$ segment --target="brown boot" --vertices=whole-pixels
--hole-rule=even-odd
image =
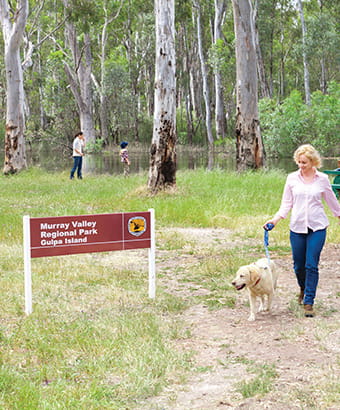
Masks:
[[[303,304],[304,294],[304,289],[300,289],[300,292],[298,296],[298,304],[301,305]]]
[[[306,304],[304,305],[305,317],[314,317],[313,305]]]

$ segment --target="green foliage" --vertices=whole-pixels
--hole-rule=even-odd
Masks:
[[[64,57],[62,51],[60,50],[55,50],[57,51],[53,51],[48,55],[48,59],[47,61],[53,65],[53,64],[57,64],[61,63]]]
[[[86,145],[86,152],[91,153],[98,153],[102,151],[103,145],[103,141],[101,138],[97,138],[94,142],[88,142]]]
[[[209,51],[209,59],[208,61],[209,63],[215,71],[220,70],[223,65],[228,58],[230,58],[229,50],[228,49],[225,45],[224,40],[220,39],[214,44],[213,44]]]
[[[311,127],[315,135],[315,141],[314,143],[320,147],[326,155],[333,155],[339,145],[340,125],[339,119],[340,117],[340,83],[330,82],[328,90],[328,94],[324,95],[319,91],[314,92],[312,96],[312,103],[310,116],[311,118]]]
[[[190,143],[188,133],[188,124],[186,114],[186,110],[184,106],[180,106],[176,112],[176,123],[177,141],[178,145],[186,145]],[[199,145],[204,146],[206,142],[206,131],[201,119],[193,118],[193,129],[194,127],[192,138],[192,145]]]
[[[66,12],[68,13],[70,21],[77,24],[81,26],[81,27],[84,32],[88,32],[92,24],[96,23],[97,17],[96,13],[98,9],[94,5],[91,0],[70,0],[68,7],[66,8]]]
[[[140,137],[139,138],[139,142],[144,143],[148,145],[152,144],[151,143],[153,132],[153,119],[145,114],[144,114],[139,117],[138,121]],[[133,139],[133,137],[131,134],[131,139]]]
[[[328,94],[323,94],[319,91],[312,93],[312,106],[307,106],[303,101],[301,93],[295,90],[279,106],[272,100],[264,99],[259,102],[261,127],[264,141],[268,153],[272,155],[286,156],[291,154],[297,146],[303,143],[312,143],[326,155],[334,152],[338,146],[340,126],[338,121],[340,114],[340,84],[333,82],[329,84]]]

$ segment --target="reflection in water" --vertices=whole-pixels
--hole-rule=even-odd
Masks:
[[[209,150],[208,155],[208,163],[207,168],[208,170],[212,170],[214,166],[214,159],[215,155],[213,150]]]
[[[177,169],[179,170],[204,168],[209,170],[216,169],[222,169],[230,171],[236,170],[236,162],[235,155],[220,151],[214,151],[208,152],[208,149],[188,147],[184,148],[180,147],[177,151]],[[85,174],[108,174],[112,175],[123,174],[123,167],[120,161],[119,150],[110,152],[106,152],[99,154],[89,154],[85,155],[83,165],[83,170]],[[28,162],[29,166],[38,166],[48,171],[67,171],[71,170],[73,164],[73,160],[69,153],[67,155],[40,149],[27,152]],[[139,173],[147,171],[149,167],[149,154],[148,149],[144,147],[138,151],[135,149],[129,149],[129,157],[131,162],[130,173]],[[281,169],[286,172],[291,172],[297,168],[291,157],[282,159],[267,159],[267,168]],[[337,159],[325,159],[323,162],[323,169],[332,169],[337,167]]]

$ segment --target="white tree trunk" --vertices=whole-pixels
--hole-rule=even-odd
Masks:
[[[251,0],[232,0],[234,16],[234,22],[236,42],[236,60],[237,82],[237,105],[236,128],[236,151],[237,169],[240,171],[261,168],[264,164],[264,150],[260,130],[258,111],[258,90],[257,67],[255,39],[255,31],[254,26]]]
[[[111,21],[108,17],[108,11],[106,1],[103,6],[103,9],[105,17],[101,35],[101,47],[100,62],[101,72],[100,85],[98,89],[100,96],[100,107],[99,111],[100,119],[100,125],[101,137],[104,141],[107,146],[109,139],[107,107],[107,94],[106,90],[107,86],[106,81],[107,78],[106,73],[106,52],[108,33],[108,26]]]
[[[153,192],[176,185],[176,84],[175,73],[176,69],[175,52],[175,21],[174,0],[155,0],[156,28],[156,56],[155,79],[155,96],[154,117],[153,134],[152,139],[148,187]]]
[[[205,104],[206,116],[206,127],[207,135],[209,146],[209,148],[213,148],[214,141],[212,131],[211,113],[210,104],[210,93],[205,59],[203,51],[202,37],[201,28],[201,15],[200,2],[195,0],[194,2],[194,6],[196,10],[197,37],[198,45],[198,52],[201,66],[201,70],[203,86],[203,96]]]
[[[302,0],[298,0],[297,2],[299,10],[301,23],[302,31],[303,56],[304,74],[305,97],[305,101],[307,105],[311,105],[310,85],[309,74],[309,70],[306,52],[306,39],[307,31],[304,18],[303,8],[302,4]]]
[[[5,0],[0,0],[0,19],[2,26],[5,48],[5,62],[7,93],[6,127],[5,134],[5,147],[4,174],[16,173],[26,167],[25,140],[24,134],[25,128],[23,75],[20,56],[20,48],[27,19],[29,6],[28,5],[28,0],[18,0],[17,7],[13,17],[10,13],[9,3]]]
[[[218,63],[215,68],[215,74],[214,72],[215,80],[215,115],[216,135],[218,139],[224,139],[225,137],[226,123],[223,94],[222,80],[219,65],[218,67]],[[222,24],[226,7],[226,0],[215,0],[215,7],[214,30],[214,43],[217,44],[222,38]]]

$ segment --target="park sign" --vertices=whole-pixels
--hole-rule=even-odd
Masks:
[[[39,257],[110,251],[143,248],[150,248],[151,235],[150,226],[150,212],[143,212],[141,213],[122,213],[58,217],[36,218],[30,218],[31,258]]]
[[[155,246],[154,223],[154,210],[150,208],[149,212],[101,214],[53,217],[37,218],[23,217],[24,237],[25,294],[25,313],[30,314],[32,310],[31,258],[58,256],[84,253],[118,251],[146,248],[149,248],[149,294],[150,298],[155,298]]]

